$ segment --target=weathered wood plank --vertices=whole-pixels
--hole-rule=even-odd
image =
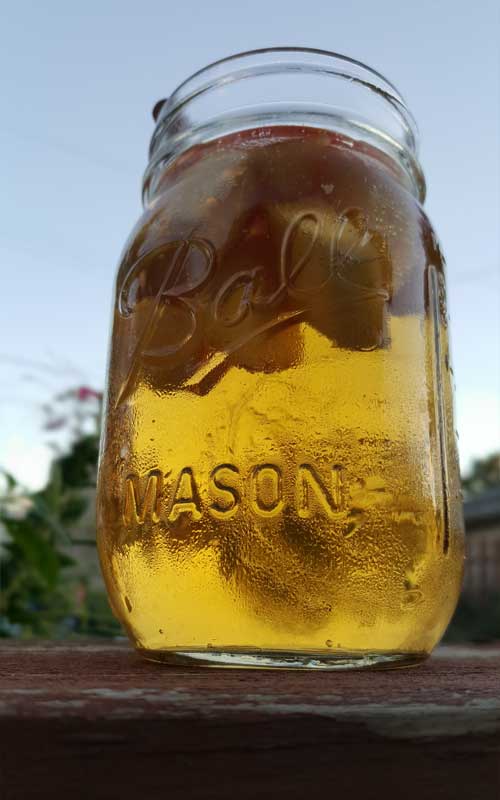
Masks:
[[[123,643],[22,644],[7,642],[0,646],[0,724],[3,797],[14,800],[36,797],[111,798],[146,797],[193,798],[310,798],[333,792],[371,800],[403,792],[406,800],[434,798],[479,800],[500,796],[500,648],[442,649],[428,662],[417,669],[353,673],[252,671],[162,667],[144,662]]]

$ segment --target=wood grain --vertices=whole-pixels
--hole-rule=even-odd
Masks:
[[[60,643],[1,643],[0,648],[0,762],[3,800],[52,797],[91,798],[242,798],[286,798],[291,800],[329,795],[371,800],[403,794],[405,799],[478,800],[500,797],[500,648],[441,648],[426,664],[414,669],[354,673],[204,669],[164,667],[142,661],[125,643],[78,642]]]

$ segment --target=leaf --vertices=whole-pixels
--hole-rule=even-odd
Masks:
[[[70,488],[79,488],[95,486],[95,473],[97,465],[99,442],[98,436],[92,434],[82,436],[74,443],[70,452],[58,460],[61,467],[64,484]]]
[[[43,499],[48,507],[52,512],[57,513],[59,508],[63,487],[63,480],[62,471],[60,463],[56,459],[53,463],[51,468],[49,481],[47,485],[39,494]]]
[[[10,536],[22,551],[28,563],[34,568],[48,588],[53,589],[56,585],[61,564],[59,555],[51,543],[44,538],[37,529],[28,519],[20,520],[8,519],[4,523]]]
[[[42,493],[32,495],[33,504],[33,508],[30,515],[31,519],[37,518],[43,522],[50,530],[54,538],[67,543],[71,543],[71,538],[69,533],[52,511],[45,501]]]
[[[66,492],[61,503],[60,516],[61,520],[65,523],[70,523],[79,519],[85,512],[88,506],[88,501],[86,497],[81,494],[74,492]]]
[[[75,559],[65,553],[61,552],[58,554],[60,566],[63,568],[66,567],[73,566],[77,563]]]
[[[18,484],[16,479],[11,473],[4,469],[0,469],[0,473],[4,475],[7,485],[7,489],[10,493]]]

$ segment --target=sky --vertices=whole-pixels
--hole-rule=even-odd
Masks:
[[[2,309],[0,316],[0,462],[30,487],[42,485],[50,454],[39,406],[68,385],[87,384],[102,389],[105,377],[113,278],[120,251],[131,228],[141,213],[140,185],[153,124],[150,111],[157,99],[167,96],[189,74],[216,59],[241,50],[280,45],[316,47],[344,53],[377,68],[399,87],[418,122],[421,136],[421,160],[428,184],[427,208],[446,253],[460,456],[464,470],[476,458],[500,447],[500,102],[499,13],[497,0],[462,3],[455,0],[420,0],[419,4],[390,0],[344,1],[253,0],[248,4],[233,2],[137,2],[105,0],[76,3],[48,0],[44,3],[4,0],[0,52],[2,112],[0,159],[4,190],[0,199],[0,269]]]

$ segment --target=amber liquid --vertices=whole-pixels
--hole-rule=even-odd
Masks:
[[[108,405],[99,476],[98,539],[101,561],[113,608],[136,645],[152,657],[165,660],[195,659],[208,663],[283,665],[357,665],[423,658],[439,640],[456,605],[462,575],[463,539],[454,436],[442,257],[429,223],[395,165],[371,148],[326,131],[281,126],[233,135],[184,153],[161,177],[155,198],[130,238],[119,270],[110,367]]]

